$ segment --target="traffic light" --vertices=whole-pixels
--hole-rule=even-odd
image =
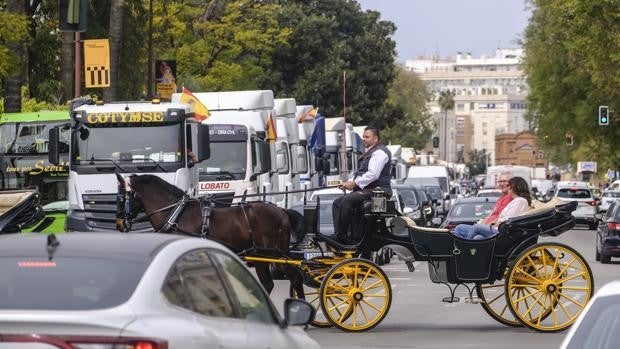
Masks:
[[[59,27],[61,31],[74,32],[85,32],[87,28],[88,12],[88,8],[89,4],[88,0],[59,0],[59,12],[60,14]]]
[[[609,110],[608,106],[599,106],[598,117],[598,124],[604,126],[610,125],[609,124]]]
[[[433,137],[432,141],[433,147],[434,148],[439,148],[439,137]]]

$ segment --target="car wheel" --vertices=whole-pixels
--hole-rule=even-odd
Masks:
[[[600,262],[604,264],[607,264],[611,262],[611,256],[607,255],[602,251],[601,250],[600,258]]]

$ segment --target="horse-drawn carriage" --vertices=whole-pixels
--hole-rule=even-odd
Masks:
[[[13,190],[9,191],[0,191],[0,234],[20,232],[24,229],[32,227],[40,221],[44,215],[44,213],[40,205],[39,193],[35,190]]]
[[[359,218],[361,222],[360,241],[354,245],[344,245],[332,237],[318,232],[319,202],[308,204],[303,211],[311,243],[299,245],[297,249],[284,251],[279,247],[280,255],[266,253],[270,246],[258,246],[257,241],[267,241],[256,236],[256,227],[252,227],[252,206],[261,204],[244,203],[240,205],[249,229],[248,236],[253,247],[242,250],[244,260],[257,264],[270,263],[293,267],[301,277],[303,284],[301,290],[291,278],[291,296],[299,296],[303,293],[306,299],[321,310],[312,324],[318,327],[334,326],[345,331],[364,331],[374,328],[385,318],[391,306],[392,290],[388,276],[378,265],[369,260],[357,257],[389,246],[413,271],[413,261],[428,261],[430,281],[447,285],[451,294],[442,300],[449,302],[459,301],[454,292],[460,285],[467,290],[466,300],[480,304],[491,317],[508,326],[525,326],[541,332],[561,331],[569,327],[585,307],[594,290],[592,273],[585,259],[574,248],[552,241],[538,241],[541,236],[556,236],[574,227],[574,219],[571,214],[576,208],[576,202],[556,206],[550,205],[504,222],[499,226],[499,234],[483,240],[464,240],[444,229],[418,227],[398,213],[391,204],[378,201],[373,204],[365,204]],[[181,225],[183,204],[196,215],[205,202],[190,204],[188,198],[174,197],[170,201],[153,204],[146,211],[148,217],[163,216],[158,222],[150,219],[154,227]],[[135,214],[127,215],[127,205],[120,204],[118,213],[120,218],[131,219]],[[215,229],[203,236],[216,239]],[[138,190],[148,194],[153,189],[144,186]],[[139,183],[132,181],[132,188],[140,187]]]

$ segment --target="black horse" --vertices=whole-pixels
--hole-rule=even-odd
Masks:
[[[288,255],[291,233],[291,221],[295,225],[299,218],[273,204],[264,202],[247,202],[229,207],[209,207],[208,219],[204,219],[206,206],[212,206],[208,199],[190,198],[180,189],[153,175],[133,175],[125,179],[117,174],[119,185],[116,226],[120,232],[129,232],[131,225],[140,211],[144,211],[154,229],[159,232],[181,234],[205,238],[219,242],[241,256],[246,255],[270,257],[282,257]],[[275,265],[288,278],[298,295],[303,295],[303,276],[294,266],[284,265]],[[268,263],[255,262],[256,273],[263,287],[270,293],[274,286],[273,280]]]

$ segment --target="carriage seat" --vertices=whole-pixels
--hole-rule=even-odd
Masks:
[[[18,192],[9,192],[1,194],[2,198],[0,202],[0,215],[4,214],[14,207],[18,205],[29,198],[33,193],[32,191],[20,191]]]
[[[433,228],[418,226],[416,225],[415,221],[410,218],[405,216],[401,216],[400,218],[404,221],[406,222],[407,226],[411,229],[427,232],[436,233],[450,233],[449,229]]]

